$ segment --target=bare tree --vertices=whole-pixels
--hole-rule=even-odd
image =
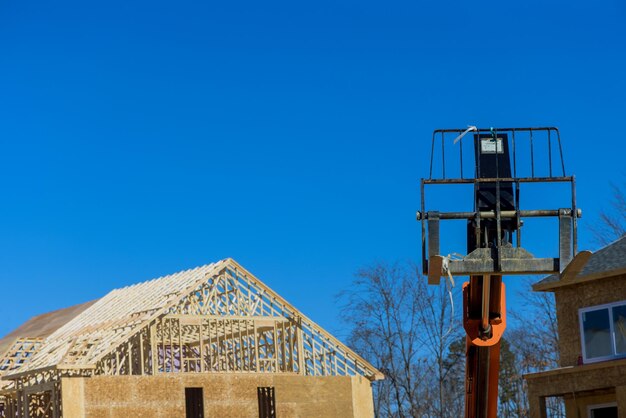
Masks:
[[[348,343],[385,374],[386,379],[374,386],[376,416],[406,418],[431,416],[444,417],[450,416],[446,407],[449,397],[448,390],[464,390],[457,387],[446,386],[445,381],[452,366],[445,361],[449,345],[458,335],[458,327],[450,328],[450,298],[444,287],[429,287],[415,266],[388,265],[380,263],[358,272],[351,288],[340,294],[343,320],[352,326]]]
[[[528,405],[523,376],[519,362],[518,353],[513,350],[508,338],[501,338],[500,347],[499,395],[499,412],[498,416],[504,418],[520,418],[528,416]],[[516,334],[513,334],[514,339]]]
[[[358,272],[350,290],[342,292],[340,296],[344,303],[342,310],[343,319],[352,326],[349,343],[385,374],[386,380],[375,386],[376,401],[375,406],[377,416],[384,416],[404,418],[419,415],[425,407],[417,393],[421,388],[418,331],[417,332],[419,288],[398,265],[390,266],[379,264]]]
[[[461,334],[461,322],[455,316],[453,309],[453,296],[447,282],[437,287],[427,285],[426,278],[420,276],[416,269],[416,276],[420,282],[422,297],[418,300],[419,309],[418,314],[420,329],[420,339],[431,360],[430,364],[435,377],[435,382],[437,386],[436,397],[430,404],[429,416],[444,418],[450,416],[455,404],[453,400],[458,398],[458,394],[464,392],[464,384],[459,387],[447,384],[450,380],[450,374],[456,364],[451,363],[448,355],[449,347]],[[464,359],[456,358],[459,363],[464,364]]]
[[[447,397],[445,406],[448,417],[460,417],[464,415],[465,399],[465,394],[463,389],[465,388],[465,370],[466,348],[466,336],[459,337],[448,346],[448,353],[446,358],[444,367],[447,372],[444,383],[446,387],[446,391]]]
[[[602,245],[606,245],[626,234],[626,193],[625,195],[626,184],[623,183],[621,188],[613,183],[611,186],[613,191],[611,200],[607,209],[603,209],[600,213],[599,221],[591,228],[597,241]]]
[[[527,279],[525,283],[525,289],[519,292],[519,297],[523,302],[520,309],[510,314],[521,324],[510,331],[518,337],[514,339],[509,338],[514,350],[521,356],[521,364],[523,373],[530,373],[558,367],[559,339],[554,294],[550,292],[536,292],[532,290],[532,279]]]
[[[410,418],[423,417],[454,417],[463,415],[465,382],[465,341],[460,319],[460,306],[453,315],[450,295],[445,285],[429,286],[415,266],[379,263],[358,272],[351,288],[339,294],[342,305],[342,319],[350,325],[349,344],[386,375],[386,380],[374,384],[375,412],[378,417]],[[501,341],[501,357],[499,403],[499,417],[528,417],[529,407],[523,375],[558,367],[558,334],[553,293],[533,292],[529,289],[519,294],[524,301],[522,310],[510,314],[523,325],[507,330],[507,339]],[[563,417],[563,404],[560,399],[550,398],[547,406],[551,417]]]
[[[554,296],[552,292],[536,292],[532,290],[532,279],[526,279],[525,289],[518,294],[522,302],[520,310],[511,312],[511,316],[519,321],[519,325],[507,331],[507,339],[510,343],[510,348],[516,359],[515,380],[518,387],[510,389],[517,392],[514,398],[515,405],[511,405],[511,409],[517,410],[517,417],[527,417],[529,409],[527,395],[526,383],[522,378],[524,374],[538,372],[559,367],[559,339]],[[565,417],[563,400],[559,398],[549,398],[546,405],[550,417]]]

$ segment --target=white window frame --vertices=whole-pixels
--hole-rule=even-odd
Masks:
[[[592,411],[595,409],[599,409],[609,407],[616,407],[617,409],[617,402],[609,402],[611,403],[598,404],[588,405],[587,410],[587,416],[588,418],[592,418]]]
[[[582,308],[579,309],[579,329],[581,341],[583,360],[584,364],[592,363],[610,360],[622,358],[626,358],[626,353],[622,354],[616,354],[616,340],[613,319],[613,307],[618,306],[626,305],[626,300],[621,301],[615,302],[605,304]],[[587,358],[585,343],[584,325],[583,318],[584,313],[600,310],[607,309],[609,314],[609,327],[613,354],[607,356],[597,357],[590,359]]]

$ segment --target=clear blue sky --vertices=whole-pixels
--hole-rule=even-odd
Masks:
[[[588,227],[610,195],[609,178],[623,179],[626,102],[626,6],[622,0],[599,2],[332,2],[48,1],[4,1],[0,6],[0,236],[0,336],[35,314],[97,298],[111,289],[232,256],[320,324],[341,334],[334,295],[349,284],[356,269],[378,260],[418,260],[420,237],[414,214],[419,202],[419,178],[426,176],[431,130],[442,127],[555,125],[561,128],[568,172],[578,175],[579,203],[586,210],[581,233],[582,247],[594,247]]]

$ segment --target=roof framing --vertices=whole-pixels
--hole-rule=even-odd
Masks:
[[[21,387],[42,371],[57,370],[47,375],[55,377],[65,374],[150,374],[174,372],[227,372],[294,373],[305,375],[362,375],[371,380],[383,379],[383,375],[365,360],[315,323],[232,259],[226,259],[218,262],[112,291],[43,340],[28,356],[28,360],[6,369],[3,379],[15,380]]]

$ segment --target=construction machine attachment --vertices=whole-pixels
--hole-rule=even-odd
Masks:
[[[466,334],[466,391],[465,418],[496,418],[497,412],[500,340],[506,327],[505,286],[501,277],[508,275],[560,274],[564,277],[575,276],[585,265],[590,255],[587,251],[577,254],[577,221],[582,212],[576,207],[575,176],[566,176],[559,131],[556,127],[479,129],[473,126],[467,129],[446,129],[433,131],[429,179],[421,179],[421,210],[416,214],[422,230],[422,264],[429,283],[439,285],[441,277],[469,276],[469,281],[463,284],[463,324]],[[551,217],[558,218],[558,256],[538,258],[521,246],[521,235],[524,218]],[[521,210],[520,205],[520,186],[527,183],[559,183],[570,183],[571,206],[566,208]],[[456,184],[473,185],[473,211],[443,212],[426,209],[426,186],[448,186]],[[440,222],[446,220],[466,220],[467,255],[455,258],[442,254],[440,247]],[[473,164],[469,165],[473,174],[464,176],[463,140],[473,142]],[[451,159],[458,163],[458,176],[448,178],[445,171],[452,172],[445,162]],[[522,168],[517,162],[518,155],[525,155],[530,163]],[[560,175],[554,175],[553,159],[559,162]],[[433,165],[440,165],[441,176],[433,175]],[[543,167],[536,167],[536,161],[544,161]],[[518,177],[518,171],[524,171],[524,175]],[[437,153],[442,159],[434,160]]]

